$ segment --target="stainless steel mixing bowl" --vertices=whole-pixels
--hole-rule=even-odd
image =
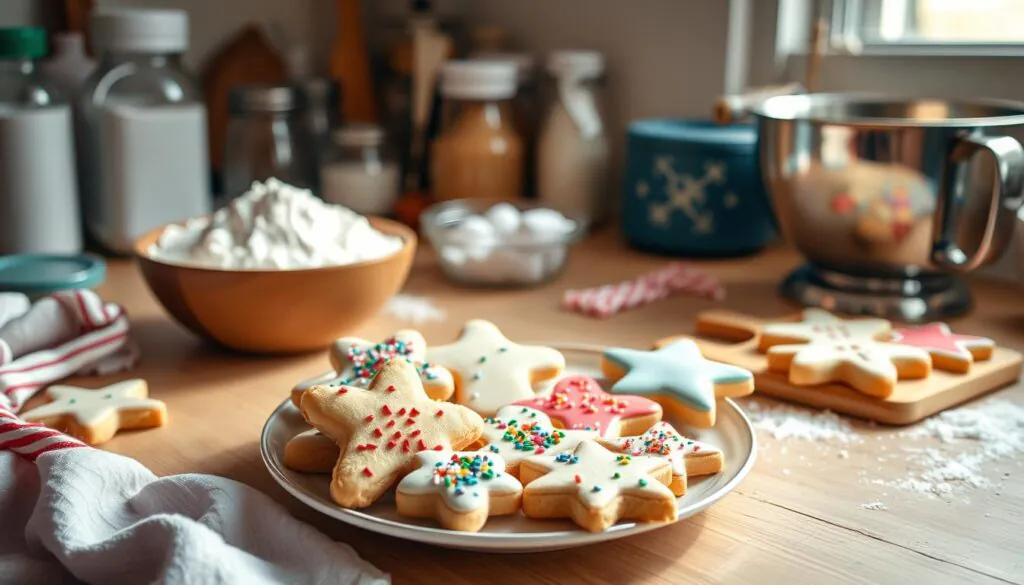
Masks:
[[[1000,256],[1013,234],[1016,212],[1024,196],[1024,149],[1014,135],[1024,136],[1024,103],[990,100],[956,102],[931,99],[907,99],[849,94],[777,95],[751,109],[758,123],[761,169],[781,231],[810,261],[784,281],[783,293],[803,303],[845,312],[875,314],[908,321],[917,321],[964,312],[971,305],[968,290],[953,274],[970,271]]]

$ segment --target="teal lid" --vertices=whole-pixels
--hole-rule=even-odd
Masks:
[[[723,125],[708,120],[663,118],[638,120],[629,125],[628,132],[631,139],[689,145],[733,152],[751,153],[757,147],[757,132],[753,125],[744,123]]]
[[[25,254],[21,255],[0,256],[0,291],[20,292],[30,295],[48,294],[59,290],[92,288],[102,283],[106,275],[106,266],[103,259],[90,255],[68,255]]]
[[[24,57],[33,58],[41,58],[47,54],[47,35],[45,29],[33,27],[0,27],[0,59]]]

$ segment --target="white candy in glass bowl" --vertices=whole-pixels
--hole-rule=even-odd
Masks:
[[[499,203],[492,206],[483,216],[488,220],[497,233],[505,235],[513,234],[520,229],[521,219],[520,211],[514,206],[508,203]]]

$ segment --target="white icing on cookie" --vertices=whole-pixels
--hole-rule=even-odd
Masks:
[[[421,451],[416,456],[419,467],[401,480],[397,489],[404,494],[417,495],[437,493],[441,495],[448,507],[457,512],[468,513],[481,509],[487,510],[491,494],[502,495],[522,492],[521,483],[505,471],[505,462],[499,455],[485,452]]]
[[[654,498],[675,498],[670,488],[652,477],[651,473],[669,466],[668,461],[661,457],[634,456],[613,452],[590,440],[583,440],[572,453],[564,453],[552,456],[545,455],[531,457],[528,462],[546,468],[549,472],[525,486],[528,493],[558,493],[575,492],[580,501],[588,508],[603,508],[620,495],[636,494]]]
[[[77,387],[60,385],[52,386],[47,389],[47,395],[52,401],[22,414],[22,418],[27,421],[33,421],[67,415],[73,416],[79,424],[86,427],[98,424],[108,417],[120,412],[147,410],[163,410],[167,407],[162,401],[148,398],[148,387],[144,379],[132,379],[113,384],[99,389],[86,389]]]
[[[672,467],[673,476],[686,476],[685,458],[693,457],[700,453],[721,453],[720,449],[704,443],[685,438],[676,431],[669,423],[663,421],[656,424],[640,436],[619,438],[608,442],[613,446],[614,450],[636,456],[645,456],[664,457]]]
[[[808,380],[812,384],[841,379],[840,367],[846,365],[892,385],[898,380],[898,370],[893,360],[917,364],[929,368],[931,361],[927,352],[915,347],[875,341],[865,338],[828,341],[823,340],[801,345],[782,345],[772,347],[769,351],[769,356],[782,355],[792,355],[792,362],[790,368],[790,381],[796,384],[804,383],[793,375],[799,370],[816,371],[821,373],[812,380]]]
[[[805,342],[851,340],[873,340],[885,337],[891,331],[891,323],[884,319],[866,319],[846,320],[820,309],[805,309],[802,314],[803,318],[802,322],[767,324],[762,330],[762,336],[791,338]]]
[[[494,324],[483,320],[472,320],[466,323],[459,339],[454,343],[438,347],[432,347],[427,350],[427,359],[456,373],[460,383],[457,392],[456,401],[484,415],[493,414],[502,406],[515,401],[532,397],[534,393],[532,383],[541,380],[532,380],[540,370],[548,370],[557,375],[565,366],[564,357],[557,351],[549,347],[520,345],[509,341]]]
[[[555,429],[547,415],[534,409],[521,406],[508,405],[500,409],[495,417],[484,419],[485,425],[482,437],[486,444],[480,450],[502,457],[507,465],[512,466],[533,455],[547,454],[551,455],[574,450],[581,440],[597,438],[597,433],[592,431]]]

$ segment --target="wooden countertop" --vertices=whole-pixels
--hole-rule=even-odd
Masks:
[[[968,491],[949,501],[880,487],[864,480],[864,474],[905,467],[898,457],[879,462],[877,440],[848,445],[849,458],[841,458],[817,444],[760,437],[761,455],[753,471],[736,491],[703,514],[641,536],[560,552],[519,555],[484,555],[436,548],[369,533],[321,515],[293,499],[273,481],[262,463],[258,443],[263,423],[295,382],[328,369],[325,354],[273,358],[231,354],[197,339],[170,320],[154,300],[131,261],[114,261],[100,294],[127,307],[143,357],[135,375],[148,379],[152,394],[168,403],[171,423],[165,428],[118,435],[103,448],[136,458],[160,475],[195,472],[223,475],[260,489],[330,536],[346,542],[400,583],[563,583],[572,582],[677,584],[698,582],[745,583],[1018,583],[1024,581],[1024,474],[1019,461],[1000,466],[1011,471],[997,490]],[[494,321],[513,339],[645,346],[658,337],[692,331],[694,315],[713,304],[703,299],[679,297],[601,321],[558,310],[562,290],[625,279],[664,264],[665,260],[628,251],[612,233],[604,233],[575,248],[568,272],[557,281],[537,289],[518,291],[473,291],[446,282],[429,251],[422,250],[405,291],[428,296],[449,314],[446,321],[418,327],[431,343],[452,340],[466,319],[479,316]],[[721,305],[764,317],[794,311],[776,293],[776,284],[799,260],[793,252],[780,247],[751,258],[704,263],[727,284],[729,298]],[[1024,348],[1024,310],[1019,291],[1010,285],[975,281],[978,309],[956,325],[964,332],[983,333],[1010,347]],[[406,323],[380,316],[355,333],[378,340]],[[999,394],[1024,402],[1020,384]],[[887,510],[864,510],[860,504],[883,499]],[[93,386],[106,380],[78,380]],[[874,434],[895,432],[879,428]]]

